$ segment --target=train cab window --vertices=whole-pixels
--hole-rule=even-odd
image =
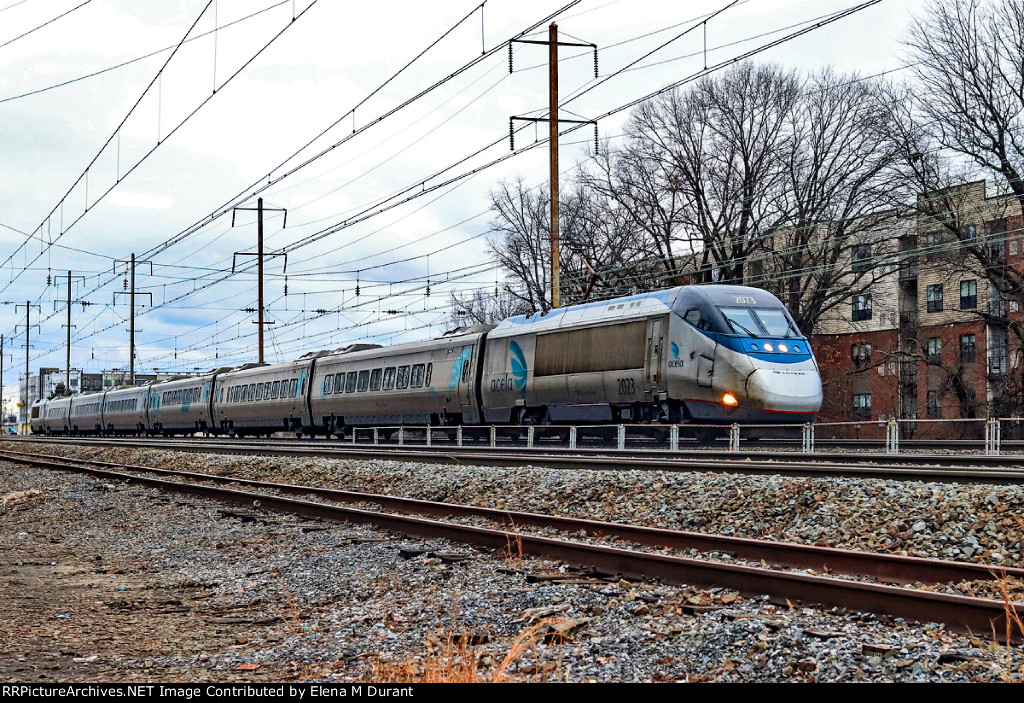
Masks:
[[[256,384],[255,393],[255,400],[262,400],[263,394],[263,384]]]
[[[389,390],[393,389],[396,375],[396,367],[389,367],[384,369],[383,378],[383,390]]]
[[[346,377],[345,392],[353,392],[356,390],[357,378],[357,372],[353,371],[354,372],[348,372]]]
[[[382,369],[375,369],[370,372],[369,387],[370,391],[378,391],[381,389],[382,381]]]
[[[701,310],[698,308],[689,308],[683,317],[686,322],[698,329],[709,331],[711,328],[710,322],[702,318]]]
[[[324,379],[322,391],[324,395],[331,394],[333,389],[333,384],[334,374],[327,374]]]
[[[749,308],[733,307],[718,307],[719,311],[725,316],[726,320],[734,334],[744,334],[755,337],[763,333],[757,319]]]
[[[416,388],[422,387],[425,370],[425,364],[417,364],[412,366],[411,372],[410,385],[411,387]]]
[[[358,375],[357,392],[364,392],[368,389],[369,383],[369,378],[370,374],[369,370],[358,371]]]
[[[295,397],[297,393],[298,389],[298,379],[291,379],[289,385],[289,393],[288,397]]]
[[[767,331],[769,335],[787,337],[800,335],[795,328],[790,322],[784,311],[780,309],[762,309],[758,308],[753,311]]]
[[[274,381],[272,387],[272,398],[276,400],[279,396],[280,388],[281,381]]]
[[[472,352],[470,352],[463,364],[461,380],[463,384],[464,383],[468,382],[470,368],[471,364],[470,364],[472,357]]]
[[[428,363],[426,366],[426,372],[424,384],[429,387],[431,382],[432,372],[432,363]]]
[[[408,387],[409,383],[409,377],[410,367],[406,365],[398,367],[396,383],[396,389],[404,389]]]

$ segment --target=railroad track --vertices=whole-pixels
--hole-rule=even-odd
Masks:
[[[1019,457],[998,457],[951,455],[914,455],[836,454],[789,452],[749,452],[676,451],[631,449],[617,452],[599,449],[566,449],[505,447],[459,447],[448,445],[380,445],[319,441],[253,441],[208,439],[54,438],[17,439],[23,443],[156,449],[203,453],[347,459],[382,459],[431,463],[509,466],[528,464],[539,467],[576,470],[582,469],[687,471],[813,477],[845,477],[968,483],[1018,484],[1024,481],[1024,464]]]
[[[367,523],[383,529],[423,537],[448,539],[487,548],[515,550],[630,578],[650,578],[705,587],[726,587],[750,596],[769,595],[776,603],[808,603],[887,614],[912,620],[943,622],[952,628],[999,635],[1007,630],[1007,604],[1001,601],[899,586],[890,583],[941,584],[997,580],[998,575],[982,565],[669,530],[426,501],[366,493],[238,479],[231,477],[0,451],[0,459],[46,469],[82,472],[113,481],[124,481],[254,508],[332,521]],[[762,563],[760,567],[673,555],[667,551],[692,550],[729,553],[738,558]],[[521,528],[528,527],[580,534],[599,541],[592,543],[525,533]],[[647,547],[649,551],[600,543],[609,537]],[[454,522],[451,518],[496,523],[499,528]],[[1005,569],[1004,576],[1024,580],[1024,569]],[[883,583],[821,575],[825,572],[889,582]],[[288,497],[292,495],[315,496],[331,503]],[[378,505],[379,511],[350,506],[354,503]],[[815,569],[822,573],[803,573],[788,569]],[[225,483],[260,491],[228,488]],[[1013,603],[1013,608],[1024,608],[1024,603]]]

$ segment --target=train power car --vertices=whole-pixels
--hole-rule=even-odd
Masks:
[[[799,332],[782,304],[766,290],[721,285],[684,287],[509,318],[488,334],[481,390],[487,423],[533,424],[537,423],[654,422],[722,424],[743,423],[801,423],[813,420],[822,402],[822,389],[817,366],[806,339]]]

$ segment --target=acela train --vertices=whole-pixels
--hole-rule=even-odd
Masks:
[[[455,330],[437,339],[391,346],[356,344],[337,350],[312,352],[285,364],[254,364],[218,369],[205,375],[39,401],[31,407],[31,431],[36,434],[207,434],[237,436],[292,432],[298,435],[344,435],[355,427],[411,425],[624,423],[763,424],[813,422],[822,402],[822,387],[817,363],[808,344],[779,300],[766,291],[741,286],[708,285],[681,287],[509,318],[495,326],[483,325]]]

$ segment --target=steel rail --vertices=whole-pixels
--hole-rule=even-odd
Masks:
[[[965,459],[946,455],[904,455],[904,463],[866,463],[835,462],[853,456],[860,461],[884,459],[893,462],[893,455],[829,455],[777,452],[720,454],[701,452],[684,457],[665,451],[554,450],[549,448],[528,450],[518,447],[471,448],[442,445],[429,446],[304,443],[300,445],[273,442],[249,443],[225,442],[216,440],[102,439],[76,437],[60,439],[22,439],[26,442],[157,449],[202,453],[355,459],[381,459],[435,463],[501,466],[529,464],[533,466],[558,469],[587,469],[693,471],[759,475],[782,475],[808,477],[841,477],[1002,484],[1018,484],[1024,481],[1024,464],[1020,469],[950,464],[950,458]],[[972,457],[968,459],[998,459],[1003,464],[1021,463],[1018,457]],[[759,459],[754,456],[772,457]]]
[[[608,539],[615,538],[651,547],[728,553],[739,559],[758,561],[762,560],[780,566],[867,577],[902,583],[951,583],[974,580],[992,580],[1002,575],[1024,580],[1024,568],[987,566],[970,562],[959,562],[778,541],[711,534],[509,510],[311,486],[278,483],[237,477],[70,458],[54,455],[40,455],[0,451],[0,459],[21,463],[43,462],[44,467],[56,461],[151,473],[158,475],[273,490],[289,495],[311,495],[347,503],[374,503],[384,509],[437,517],[480,517],[509,525],[557,529],[565,532],[578,533],[582,530],[595,537]]]
[[[401,533],[430,538],[444,538],[485,547],[551,558],[632,578],[652,578],[704,587],[729,587],[749,597],[767,594],[775,602],[787,604],[803,602],[885,614],[927,622],[941,622],[979,634],[992,632],[997,638],[1007,629],[1009,608],[1024,609],[1024,603],[1007,603],[986,599],[769,569],[553,539],[545,537],[340,506],[267,494],[148,477],[69,463],[58,463],[22,458],[21,463],[90,474],[109,480],[118,480],[234,504],[338,522],[358,522]]]

